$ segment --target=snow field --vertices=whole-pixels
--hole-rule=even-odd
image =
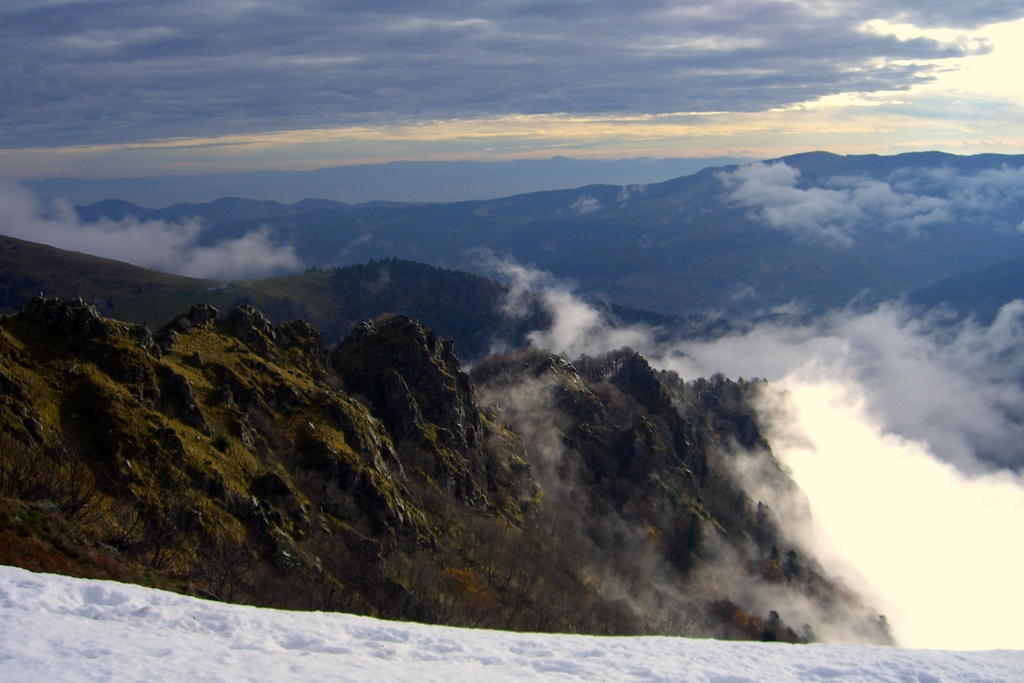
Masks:
[[[0,566],[0,682],[13,683],[108,681],[186,681],[317,682],[418,682],[583,681],[687,683],[888,682],[899,683],[1024,682],[1024,650],[963,652],[817,644],[802,646],[773,643],[730,642],[662,637],[608,637],[514,633],[433,626],[341,614],[279,611],[218,603],[115,582],[76,579]]]

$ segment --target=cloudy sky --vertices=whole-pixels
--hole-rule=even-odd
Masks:
[[[917,150],[1024,152],[1024,96],[1015,67],[1024,62],[1024,0],[632,0],[439,0],[435,2],[303,0],[285,3],[256,0],[4,0],[0,8],[0,175],[20,179],[68,175],[101,177],[264,168],[295,169],[394,159],[501,159],[555,155],[596,157],[729,155],[767,157],[809,149],[886,153]]]

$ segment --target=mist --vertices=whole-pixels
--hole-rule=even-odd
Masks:
[[[781,161],[768,163],[756,162],[731,171],[718,172],[716,176],[728,192],[728,201],[735,206],[747,209],[747,218],[770,228],[787,232],[796,238],[838,248],[851,248],[860,234],[869,231],[902,233],[908,239],[920,237],[931,226],[955,222],[962,227],[1003,231],[1024,231],[1024,221],[1007,222],[1007,216],[1020,216],[1024,211],[1024,169],[1003,168],[983,170],[974,174],[962,174],[951,168],[902,168],[883,180],[857,176],[833,176],[821,181],[822,187],[801,187],[801,172]]]
[[[195,219],[174,223],[158,220],[139,221],[130,217],[115,221],[105,218],[95,222],[83,222],[68,201],[59,199],[43,203],[30,191],[19,185],[0,179],[0,234],[158,270],[196,278],[223,279],[266,276],[299,270],[302,265],[291,245],[276,245],[268,228],[264,227],[237,238],[210,245],[201,243],[203,224]]]
[[[938,312],[923,313],[895,300],[869,311],[839,310],[810,322],[798,319],[749,324],[738,331],[713,339],[662,342],[653,327],[621,327],[573,293],[571,286],[512,263],[499,269],[513,284],[507,312],[513,316],[527,289],[535,291],[554,322],[529,338],[532,345],[574,358],[583,353],[594,355],[628,345],[643,354],[654,367],[676,371],[686,380],[713,375],[769,379],[756,408],[774,454],[803,491],[797,496],[768,487],[756,474],[757,454],[734,453],[734,465],[753,500],[766,502],[782,519],[793,541],[811,550],[829,572],[840,576],[888,619],[901,646],[959,649],[1023,648],[1024,638],[1017,619],[1024,608],[1024,589],[1018,576],[1024,561],[1024,479],[1024,301],[1007,303],[989,327]]]

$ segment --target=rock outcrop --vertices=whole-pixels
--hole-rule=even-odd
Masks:
[[[443,479],[446,486],[460,497],[474,504],[485,504],[482,498],[485,494],[481,479],[485,477],[483,429],[479,411],[474,403],[472,381],[461,369],[450,342],[442,339],[416,321],[404,316],[394,316],[383,319],[377,327],[371,321],[360,325],[343,341],[331,356],[331,364],[349,391],[366,396],[374,413],[398,440],[411,440],[420,449],[429,454],[430,463],[420,462],[428,476]]]
[[[735,383],[720,377],[688,383],[653,368],[630,349],[573,362],[538,350],[489,357],[466,374],[449,343],[415,320],[397,314],[360,325],[330,353],[318,331],[300,321],[275,326],[251,306],[239,306],[223,318],[211,306],[194,306],[151,335],[147,329],[102,318],[89,302],[36,298],[19,315],[0,318],[0,554],[30,568],[136,581],[216,598],[289,608],[339,609],[383,616],[487,627],[607,633],[667,633],[747,638],[763,622],[777,639],[800,640],[781,620],[761,621],[742,600],[763,584],[851,614],[850,623],[864,623],[855,598],[842,592],[802,550],[786,545],[771,510],[747,498],[724,461],[730,448],[760,449],[778,487],[789,480],[771,458],[749,403],[759,383]]]

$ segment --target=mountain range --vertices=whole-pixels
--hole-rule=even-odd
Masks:
[[[619,305],[671,315],[721,315],[749,317],[785,310],[816,312],[857,301],[871,303],[905,294],[1004,260],[1024,257],[1024,157],[993,155],[966,157],[937,153],[846,157],[817,152],[743,166],[726,166],[660,183],[618,186],[600,185],[519,195],[494,200],[428,204],[370,203],[352,205],[323,200],[304,200],[294,204],[237,199],[146,209],[119,200],[75,207],[85,224],[103,219],[174,222],[196,217],[204,222],[199,244],[216,245],[267,229],[274,245],[291,248],[307,268],[329,268],[394,257],[493,276],[503,259],[530,266],[574,282],[580,291]]]
[[[821,637],[892,643],[885,619],[822,566],[768,506],[745,492],[734,464],[737,453],[756,456],[759,480],[800,500],[795,485],[773,456],[754,405],[765,383],[723,377],[687,378],[655,369],[631,348],[571,359],[526,346],[532,334],[552,327],[552,311],[520,282],[489,280],[503,257],[570,278],[611,326],[642,322],[671,336],[715,336],[750,318],[813,312],[903,295],[912,306],[945,306],[986,321],[1024,288],[1020,157],[838,157],[816,153],[740,167],[722,167],[656,185],[596,186],[453,204],[342,204],[318,199],[289,204],[232,199],[152,210],[113,200],[76,209],[83,226],[202,221],[201,242],[213,245],[264,229],[308,263],[306,272],[261,279],[191,279],[2,236],[0,242],[0,336],[0,562],[38,570],[132,581],[214,599],[288,608],[336,610],[457,625],[596,633],[661,633],[806,642]],[[520,309],[509,315],[512,292]]]

